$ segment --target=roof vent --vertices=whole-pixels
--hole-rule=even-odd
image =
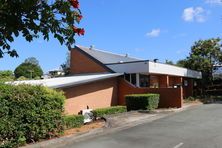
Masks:
[[[152,60],[156,63],[158,60],[159,59],[156,59]]]
[[[128,57],[128,54],[126,54],[125,57]]]
[[[94,45],[90,45],[90,48],[88,49],[93,50],[94,49]]]
[[[119,63],[123,63],[123,61],[119,61]]]

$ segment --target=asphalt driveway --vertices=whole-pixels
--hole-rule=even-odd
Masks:
[[[107,135],[99,136],[83,141],[79,142],[74,142],[65,146],[68,148],[222,148],[222,104],[209,104],[200,106],[181,112],[173,114],[164,118],[159,119],[152,122],[141,125],[135,127],[112,133]]]

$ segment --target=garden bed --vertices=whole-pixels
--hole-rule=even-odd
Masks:
[[[78,128],[73,128],[65,130],[63,135],[62,136],[74,135],[88,132],[91,130],[95,129],[102,128],[105,126],[105,121],[103,120],[96,120],[96,121],[89,123]]]

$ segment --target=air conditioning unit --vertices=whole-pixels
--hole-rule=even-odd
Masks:
[[[87,123],[94,121],[93,120],[93,116],[92,109],[84,109],[83,111],[82,109],[82,114],[84,117],[84,124]]]

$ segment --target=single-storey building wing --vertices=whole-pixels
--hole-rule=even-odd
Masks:
[[[70,52],[70,76],[49,79],[13,82],[16,84],[25,83],[37,85],[43,85],[49,87],[63,90],[66,96],[65,107],[65,112],[68,114],[77,114],[88,106],[93,109],[125,104],[124,96],[129,94],[140,93],[156,93],[160,94],[160,100],[159,107],[181,107],[183,102],[183,98],[193,95],[193,88],[195,84],[195,80],[202,78],[201,72],[166,64],[159,63],[157,62],[130,57],[127,55],[121,55],[95,49],[91,47],[90,48],[79,46],[75,46]]]

